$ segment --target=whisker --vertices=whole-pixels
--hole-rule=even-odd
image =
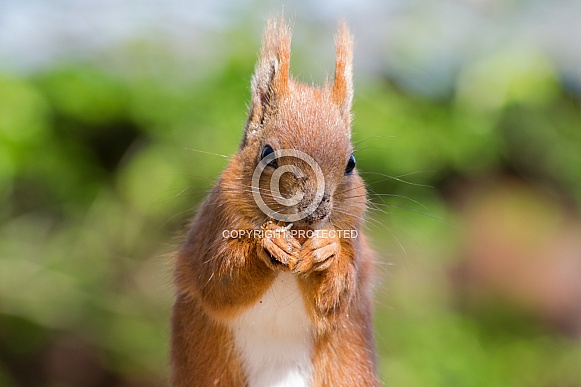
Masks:
[[[378,180],[370,183],[374,184],[386,181],[393,180],[414,186],[430,188],[435,188],[429,185],[418,183],[411,182],[406,180],[402,179],[402,177],[410,176],[414,174],[422,173],[426,173],[428,171],[418,171],[405,174],[397,176],[393,176],[377,172],[368,171],[368,172],[362,171],[358,172],[363,175],[378,175],[386,178],[384,179]]]
[[[238,187],[234,188],[230,187],[224,187],[223,191],[230,192],[237,192],[235,193],[244,192],[262,195],[268,198],[278,199],[282,200],[286,199],[281,195],[275,195],[271,193],[273,192],[267,189],[258,187],[242,188],[242,190]]]
[[[378,230],[382,230],[387,232],[403,254],[407,256],[407,251],[393,230],[389,227],[385,225],[385,224],[374,218],[370,217],[365,218],[361,217],[356,217],[364,221],[364,225],[365,224],[369,231],[372,231],[366,225],[374,225]],[[336,213],[352,216],[354,215],[346,211],[342,211],[339,209],[335,209]]]
[[[357,146],[362,143],[372,139],[383,138],[396,138],[396,136],[373,136],[366,138],[353,143],[354,146]]]
[[[416,204],[424,209],[428,211],[429,209],[418,201],[407,196],[396,194],[383,193],[379,193],[371,192],[369,196],[382,198],[385,197],[391,197],[398,198],[410,201]],[[356,195],[354,196],[350,196],[344,198],[346,199],[352,199],[366,196],[364,195]],[[386,203],[382,200],[381,204],[386,205],[391,205],[390,203]]]
[[[395,208],[413,213],[436,221],[447,226],[451,227],[455,227],[454,225],[446,221],[442,218],[434,215],[429,215],[431,214],[423,212],[407,207],[393,204],[383,203],[374,203],[375,205],[388,207]]]
[[[230,156],[216,153],[200,150],[186,147],[185,150],[193,151],[205,154],[207,154],[222,157],[228,159],[230,158]]]

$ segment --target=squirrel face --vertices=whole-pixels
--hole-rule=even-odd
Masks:
[[[252,80],[252,102],[243,140],[238,155],[245,165],[242,178],[247,182],[252,182],[252,191],[258,206],[265,216],[293,224],[298,228],[316,228],[319,223],[330,221],[334,223],[349,219],[353,222],[363,217],[366,199],[364,185],[356,170],[351,141],[352,65],[352,40],[345,24],[341,24],[336,40],[337,50],[334,82],[317,88],[294,81],[289,74],[290,48],[290,31],[285,25],[274,19],[269,22],[265,33],[261,55]]]
[[[268,193],[264,198],[272,208],[285,214],[296,214],[308,209],[313,201],[317,201],[318,205],[305,213],[304,218],[296,221],[296,225],[308,225],[328,219],[332,212],[336,192],[338,188],[345,189],[355,178],[352,171],[346,175],[346,169],[353,152],[350,140],[350,129],[338,107],[330,98],[330,94],[299,84],[293,84],[285,97],[279,100],[276,111],[264,121],[261,140],[254,149],[259,163],[263,156],[265,147],[269,147],[275,152],[279,150],[290,150],[291,155],[279,157],[267,165],[260,181],[260,191]],[[273,194],[270,184],[278,168],[286,168],[287,172],[281,174],[277,184],[279,190]],[[279,192],[285,199],[301,197],[296,204],[278,203],[275,196]],[[309,155],[312,160],[300,156],[303,154]],[[316,173],[319,167],[323,177]]]

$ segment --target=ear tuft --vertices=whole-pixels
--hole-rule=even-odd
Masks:
[[[351,120],[351,108],[353,96],[352,64],[353,50],[353,40],[345,20],[341,20],[336,38],[336,55],[335,76],[331,93],[333,101],[340,107],[343,116],[349,124]]]
[[[273,107],[281,96],[288,92],[289,84],[290,55],[291,39],[291,30],[285,23],[283,15],[279,17],[275,17],[268,19],[263,38],[260,58],[255,68],[255,72],[251,80],[252,103],[248,120],[245,137],[259,129],[269,108]]]

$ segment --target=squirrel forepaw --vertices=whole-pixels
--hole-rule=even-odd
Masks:
[[[264,233],[262,241],[262,246],[263,250],[261,256],[270,267],[274,269],[278,267],[289,270],[293,270],[299,258],[299,254],[301,247],[300,243],[293,237],[289,231],[291,226],[280,226],[270,221],[261,226]]]
[[[305,273],[311,271],[323,271],[329,268],[333,263],[339,254],[340,248],[340,243],[338,238],[326,237],[317,237],[315,236],[306,241],[302,247],[299,257],[299,260],[293,271],[297,273]]]

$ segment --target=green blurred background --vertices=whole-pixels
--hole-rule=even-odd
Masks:
[[[284,7],[295,27],[292,70],[301,81],[321,83],[333,65],[333,36],[338,17],[346,16],[357,39],[354,137],[358,164],[370,191],[369,219],[366,228],[378,253],[376,330],[381,378],[390,386],[510,386],[581,387],[581,3],[573,1],[361,1],[315,2],[303,0]],[[282,7],[275,2],[248,0],[241,2],[142,1],[4,0],[0,9],[0,386],[162,386],[167,384],[169,319],[172,300],[172,252],[187,221],[216,178],[239,143],[249,98],[249,83],[265,18]]]

